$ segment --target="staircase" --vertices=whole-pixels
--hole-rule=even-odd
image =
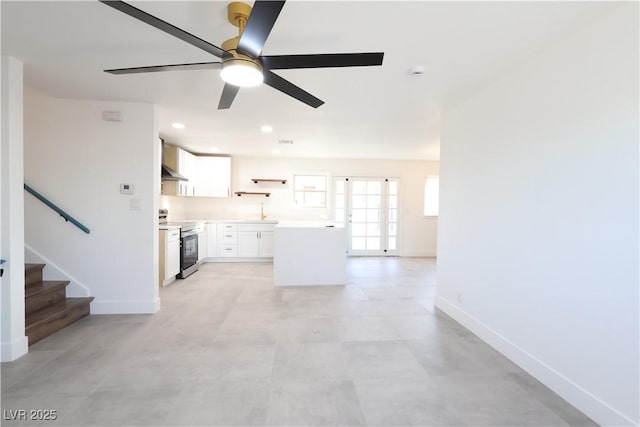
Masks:
[[[70,281],[43,281],[43,269],[46,264],[25,264],[25,331],[30,345],[64,328],[90,313],[90,303],[95,298],[91,297],[79,298],[66,298],[66,287]]]

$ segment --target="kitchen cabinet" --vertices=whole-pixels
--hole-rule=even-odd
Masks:
[[[208,235],[207,230],[206,223],[202,222],[197,224],[196,230],[198,237],[198,263],[202,262],[207,256],[208,246]]]
[[[234,223],[220,223],[218,226],[218,257],[238,257],[238,224]]]
[[[274,225],[270,224],[250,223],[238,224],[238,257],[273,257],[273,235]]]
[[[274,234],[274,228],[277,221],[264,221],[256,220],[256,222],[246,221],[241,221],[237,222],[229,221],[221,222],[217,223],[217,233],[215,233],[215,242],[217,249],[215,255],[210,255],[211,258],[233,258],[245,260],[248,258],[269,258],[273,257]],[[209,244],[213,245],[213,240],[209,240]],[[213,239],[213,231],[211,231],[211,239]]]
[[[170,145],[165,145],[163,153],[164,159],[164,163],[169,167],[175,170],[181,175],[188,179],[188,181],[162,181],[161,192],[164,195],[189,196],[194,196],[198,177],[196,156],[176,146]]]
[[[274,231],[261,231],[260,234],[260,255],[258,256],[265,257],[274,257]]]
[[[213,222],[208,222],[206,227],[207,231],[207,253],[206,258],[213,258],[217,256],[217,223]]]
[[[220,156],[196,156],[196,160],[197,176],[196,181],[195,196],[204,197],[230,197],[231,193],[231,158]]]
[[[176,170],[180,174],[189,180],[187,181],[162,181],[162,195],[169,195],[197,197],[231,197],[231,156],[197,156],[178,147],[166,144],[164,148],[164,163],[169,167]]]
[[[253,231],[239,231],[238,234],[238,256],[243,257],[258,257],[260,252],[260,247],[259,232]]]
[[[159,241],[159,248],[160,252],[159,257],[159,286],[165,286],[174,281],[176,276],[180,271],[180,231],[179,227],[174,229],[166,230],[160,230]]]
[[[184,174],[189,181],[184,182],[184,193],[179,195],[190,196],[195,196],[195,193],[198,186],[198,168],[197,157],[191,153],[180,149],[179,154],[179,160],[180,164],[179,168],[179,172]]]

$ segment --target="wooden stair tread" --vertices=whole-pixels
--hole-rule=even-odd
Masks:
[[[71,282],[67,281],[59,280],[52,281],[43,281],[33,284],[26,286],[25,291],[25,298],[35,296],[47,292],[56,290],[65,287]]]
[[[88,304],[93,301],[94,297],[82,297],[80,298],[68,298],[55,304],[29,314],[26,317],[26,330],[32,329],[51,321],[61,316],[77,307]]]
[[[25,275],[26,275],[34,271],[41,270],[45,267],[45,264],[30,263],[26,263],[25,266]]]

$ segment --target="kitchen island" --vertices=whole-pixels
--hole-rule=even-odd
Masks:
[[[321,221],[284,221],[276,225],[274,239],[274,286],[336,285],[346,285],[346,237],[344,227]]]

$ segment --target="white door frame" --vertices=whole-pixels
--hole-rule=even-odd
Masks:
[[[349,256],[397,256],[399,251],[398,226],[400,221],[398,205],[399,201],[399,179],[382,177],[350,177],[342,176],[333,178],[333,221],[344,224],[346,232],[347,246],[347,252]],[[352,236],[353,230],[353,185],[354,181],[377,181],[381,183],[379,224],[380,228],[380,244],[379,249],[354,249]],[[390,199],[395,195],[395,218],[390,218]],[[396,183],[396,194],[390,195],[389,191],[392,182]],[[395,223],[395,235],[390,235],[390,223]],[[341,187],[344,191],[338,192],[339,182]]]

